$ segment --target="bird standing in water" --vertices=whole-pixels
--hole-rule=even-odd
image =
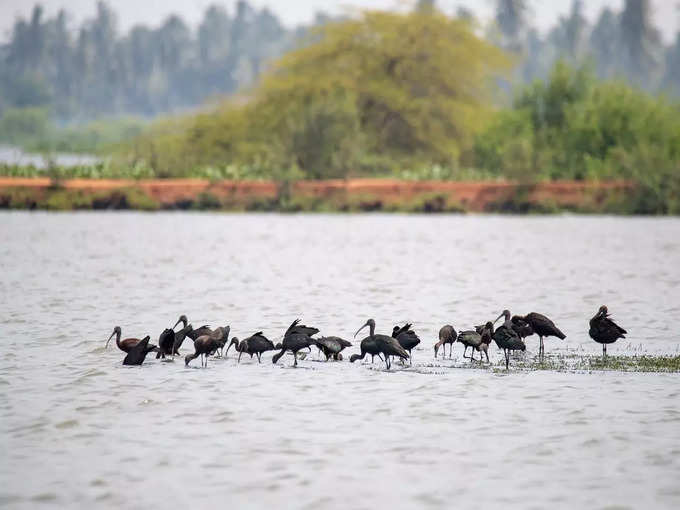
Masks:
[[[590,337],[595,341],[603,345],[603,359],[607,354],[607,345],[615,342],[619,338],[625,338],[627,331],[616,324],[610,317],[607,306],[602,305],[599,309],[595,316],[589,322],[590,327],[589,332]]]
[[[498,347],[504,351],[507,371],[509,368],[509,361],[511,352],[516,350],[525,351],[526,347],[524,343],[512,326],[512,322],[509,313],[500,315],[502,316],[506,315],[506,322],[493,332],[493,339],[496,343]]]
[[[456,342],[457,334],[453,326],[449,325],[444,325],[439,331],[439,340],[434,346],[434,355],[436,359],[439,346],[443,346],[443,356],[445,359],[445,348],[446,344],[450,344],[450,348],[449,359],[452,355],[453,344]]]
[[[351,342],[335,336],[328,336],[315,339],[313,339],[315,345],[322,351],[325,356],[327,361],[331,358],[338,360],[341,352],[344,349],[352,346]]]
[[[167,354],[169,357],[174,353],[175,339],[175,333],[173,329],[166,328],[160,335],[158,340],[159,344],[159,349],[156,358],[165,358]]]
[[[245,339],[240,342],[236,337],[232,338],[229,346],[234,345],[237,352],[239,352],[238,362],[240,363],[240,358],[243,353],[249,354],[251,356],[256,355],[258,359],[258,362],[261,362],[261,354],[267,351],[275,350],[274,344],[264,336],[262,332],[260,331]]]
[[[416,347],[420,342],[418,335],[411,328],[412,324],[408,323],[402,327],[394,326],[392,334],[392,337],[397,339],[399,343],[409,354],[409,364],[412,365],[412,349]]]
[[[554,336],[560,339],[565,339],[566,335],[559,330],[552,320],[539,313],[532,312],[524,316],[518,316],[516,315],[512,317],[513,328],[522,339],[534,333],[539,334],[539,356],[544,356],[544,343],[543,339],[550,336]],[[502,317],[506,312],[509,313],[506,309],[501,315]]]
[[[309,346],[313,344],[313,339],[308,335],[301,333],[294,333],[286,335],[281,343],[280,352],[276,354],[272,357],[272,362],[276,364],[286,351],[291,351],[294,356],[294,366],[297,367],[297,354],[300,350],[311,347]]]
[[[123,361],[123,365],[142,365],[147,355],[152,351],[157,350],[156,346],[148,344],[150,339],[148,335],[145,338],[138,342],[135,346],[130,349]]]
[[[384,354],[387,371],[391,366],[390,356],[395,356],[405,360],[409,358],[408,352],[402,347],[396,339],[390,336],[379,334],[375,334],[375,321],[372,319],[368,319],[366,323],[355,333],[355,337],[363,328],[368,327],[370,332],[368,339],[370,339],[374,341],[377,347],[378,352]]]
[[[141,340],[137,338],[128,338],[121,340],[121,334],[122,334],[120,326],[115,326],[112,333],[106,342],[105,347],[106,349],[111,339],[115,334],[116,338],[116,344],[121,351],[128,353],[134,346],[138,344]],[[158,348],[154,345],[152,345],[154,351]]]
[[[373,338],[367,337],[361,341],[360,346],[360,350],[361,354],[353,354],[350,358],[350,362],[353,363],[357,360],[361,359],[363,360],[366,354],[371,355],[371,363],[373,363],[375,355],[377,355],[381,361],[384,361],[380,353],[377,342]]]
[[[215,352],[218,347],[218,341],[209,335],[203,335],[194,340],[194,346],[195,352],[192,354],[188,354],[185,358],[185,366],[188,366],[191,360],[201,356],[201,360],[202,366],[207,367],[207,360],[208,356]]]
[[[472,353],[470,357],[471,361],[474,361],[474,353],[476,349],[477,351],[482,340],[481,334],[476,331],[470,330],[462,331],[458,334],[457,341],[463,344],[465,348],[464,351],[463,357],[467,359],[466,352],[469,347],[473,348],[472,349]]]

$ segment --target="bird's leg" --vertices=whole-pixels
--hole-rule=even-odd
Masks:
[[[412,366],[412,352],[413,351],[409,350],[409,365]]]
[[[452,344],[451,342],[450,346],[449,359],[453,358],[452,357],[453,342]]]
[[[487,357],[487,363],[491,362],[489,360],[488,351],[489,350],[485,351],[486,359]]]
[[[297,366],[297,351],[294,351],[294,366]],[[311,352],[311,349],[310,350]]]
[[[257,355],[258,359],[258,363],[261,363],[261,353],[258,352]]]

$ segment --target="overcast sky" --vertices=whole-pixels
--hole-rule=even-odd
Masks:
[[[206,7],[212,4],[224,5],[233,12],[235,1],[229,0],[108,0],[108,4],[112,6],[119,16],[119,28],[125,32],[134,24],[158,25],[170,13],[177,13],[194,26],[199,20]],[[251,5],[262,7],[267,6],[279,16],[286,25],[292,26],[310,21],[316,11],[337,13],[348,7],[389,9],[413,5],[415,1],[403,0],[356,0],[342,1],[320,0],[248,0]],[[654,21],[661,31],[666,42],[674,41],[680,19],[679,0],[652,0]],[[550,27],[559,16],[569,12],[572,0],[530,0],[533,22],[543,31]],[[71,22],[73,27],[94,14],[97,0],[40,0],[48,15],[55,13],[62,7],[72,14]],[[16,16],[28,17],[35,2],[28,0],[0,0],[0,38],[5,41]],[[483,20],[491,17],[495,0],[440,0],[436,3],[446,11],[453,12],[459,4],[470,8]],[[587,0],[583,2],[588,19],[593,20],[604,6],[608,5],[616,9],[621,9],[624,0]]]

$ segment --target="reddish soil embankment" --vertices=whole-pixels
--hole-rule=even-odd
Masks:
[[[624,181],[594,182],[572,181],[555,181],[526,185],[501,181],[470,182],[426,181],[407,181],[387,179],[350,179],[346,180],[300,181],[291,184],[285,192],[288,199],[304,204],[312,201],[332,204],[338,209],[360,209],[408,210],[410,204],[413,210],[426,210],[503,211],[521,212],[534,206],[559,209],[566,208],[585,210],[598,210],[607,201],[620,200],[634,190],[634,184]],[[247,207],[251,203],[276,200],[282,196],[282,188],[273,181],[211,181],[199,179],[114,180],[77,179],[61,181],[56,188],[49,178],[0,178],[0,196],[19,190],[25,195],[35,194],[37,201],[56,189],[84,196],[90,195],[97,196],[118,190],[132,190],[142,193],[163,208],[171,208],[175,205],[196,203],[208,197],[225,208]],[[348,203],[353,207],[341,207]],[[308,208],[301,204],[300,210]]]

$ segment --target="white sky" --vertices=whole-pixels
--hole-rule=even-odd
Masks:
[[[177,13],[194,26],[199,21],[206,7],[212,4],[225,5],[232,13],[236,0],[107,0],[119,16],[119,29],[125,31],[138,22],[157,27],[168,14]],[[251,5],[259,7],[267,6],[279,16],[287,26],[293,26],[311,21],[316,11],[338,13],[349,7],[390,9],[409,7],[414,4],[414,0],[353,0],[345,1],[317,0],[248,0]],[[653,16],[656,25],[661,31],[666,42],[674,41],[680,22],[680,0],[652,0]],[[542,32],[554,24],[558,17],[569,12],[573,0],[530,0],[533,22]],[[71,13],[71,25],[75,26],[95,13],[97,0],[39,0],[48,15],[54,14],[62,7]],[[36,1],[32,0],[0,0],[0,40],[6,40],[15,18],[19,16],[28,17]],[[472,10],[483,20],[489,19],[493,11],[494,0],[438,0],[436,5],[448,12],[454,12],[457,6],[462,5]],[[587,17],[592,21],[603,7],[607,5],[619,10],[624,0],[585,0],[583,4]]]

